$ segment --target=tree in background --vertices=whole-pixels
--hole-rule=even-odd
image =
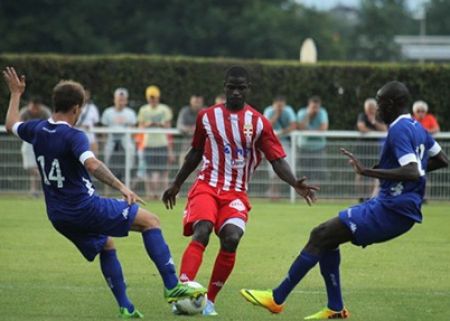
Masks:
[[[450,35],[450,20],[448,17],[450,10],[450,1],[446,0],[431,0],[426,7],[426,16],[427,22],[426,24],[427,34],[432,35]]]
[[[79,54],[125,53],[253,58],[298,59],[299,47],[305,38],[312,37],[318,45],[319,60],[368,60],[372,61],[391,60],[398,58],[398,50],[392,40],[395,34],[418,34],[418,26],[413,20],[404,0],[362,0],[357,8],[338,7],[328,11],[322,11],[307,7],[294,0],[235,0],[221,1],[199,0],[136,0],[132,1],[122,0],[96,1],[86,0],[0,0],[0,30],[9,30],[1,35],[0,52],[49,52]],[[428,25],[430,32],[446,33],[450,23],[445,15],[449,10],[449,0],[430,0]]]
[[[407,7],[405,0],[361,0],[360,7],[359,21],[354,30],[354,45],[349,54],[350,57],[361,60],[378,61],[390,61],[399,58],[399,49],[393,41],[394,35],[405,34],[411,34],[415,27],[412,16]]]

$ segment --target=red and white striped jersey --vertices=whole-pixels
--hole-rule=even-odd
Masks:
[[[218,104],[200,111],[197,117],[196,128],[192,143],[192,147],[196,149],[204,149],[202,168],[197,178],[206,182],[211,186],[223,190],[247,191],[250,178],[262,159],[262,153],[269,161],[286,157],[285,152],[269,121],[255,109],[246,104],[241,111],[234,112],[227,109],[224,104]]]

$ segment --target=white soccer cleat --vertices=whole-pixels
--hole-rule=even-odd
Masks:
[[[215,310],[215,306],[213,302],[209,300],[208,299],[205,307],[202,313],[203,316],[217,316],[218,314]]]

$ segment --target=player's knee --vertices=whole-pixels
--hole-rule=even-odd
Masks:
[[[112,250],[116,249],[115,248],[115,245],[113,239],[110,237],[108,237],[103,248],[103,250],[107,251]]]
[[[194,229],[193,240],[199,242],[205,246],[207,246],[209,242],[210,235],[212,231],[213,227],[212,223],[208,221],[201,221],[196,224],[195,225]]]
[[[226,233],[228,234],[222,236],[220,240],[221,240],[221,249],[227,252],[235,252],[239,244],[241,238],[241,234],[235,232],[233,233]]]
[[[143,232],[147,230],[156,228],[160,228],[160,221],[158,217],[156,215],[145,210],[140,210],[137,217],[136,218],[134,224],[133,224],[138,231]]]
[[[327,229],[325,224],[319,224],[321,225],[317,226],[311,231],[310,236],[309,243],[313,244],[315,246],[320,248],[326,241],[327,233]]]

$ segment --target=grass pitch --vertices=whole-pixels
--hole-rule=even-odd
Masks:
[[[101,274],[98,262],[89,263],[84,260],[73,245],[55,231],[47,220],[43,200],[35,200],[5,197],[0,199],[0,320],[10,321],[17,320],[117,320],[117,306]],[[362,249],[350,245],[342,246],[342,280],[344,299],[352,314],[351,320],[394,320],[450,321],[450,205],[442,203],[424,206],[424,224],[415,226],[409,233],[391,242]],[[325,289],[318,269],[313,270],[289,298],[283,315],[274,316],[245,302],[238,292],[241,287],[271,288],[280,281],[305,242],[312,227],[335,214],[349,204],[322,204],[309,208],[303,205],[291,205],[286,202],[272,203],[255,201],[247,231],[240,246],[235,270],[217,301],[218,320],[302,320],[304,316],[316,312],[326,304]],[[133,302],[145,315],[145,320],[190,320],[202,317],[177,317],[172,315],[162,296],[162,284],[155,268],[146,255],[140,235],[132,234],[129,238],[117,239],[116,243],[128,286],[128,293]],[[189,239],[181,237],[181,215],[184,203],[180,202],[174,212],[166,211],[160,203],[149,204],[148,208],[159,214],[162,220],[164,233],[177,263]],[[218,247],[217,239],[213,236],[197,280],[206,286]]]

